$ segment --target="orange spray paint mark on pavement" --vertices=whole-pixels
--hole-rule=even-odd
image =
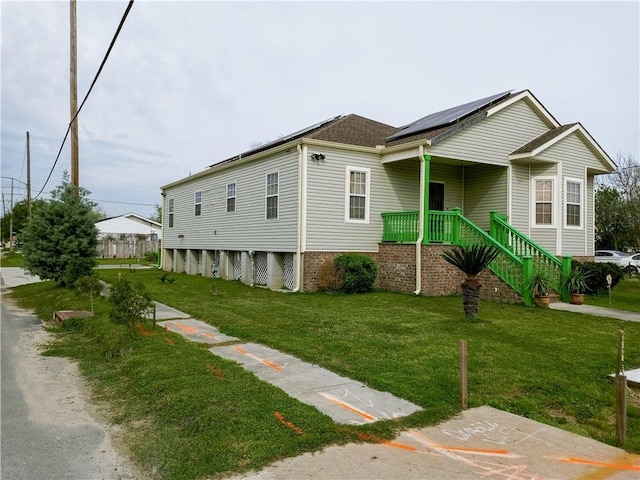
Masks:
[[[212,334],[207,332],[202,332],[201,335],[211,339],[217,339],[217,337],[216,336]]]
[[[246,355],[246,351],[240,347],[236,346],[232,347],[238,352],[244,355],[245,353]]]
[[[332,395],[327,393],[319,392],[319,394],[328,400],[340,406],[361,416],[367,420],[374,422],[378,419],[374,416],[350,404],[339,399]]]
[[[454,451],[474,453],[484,454],[499,455],[508,455],[511,453],[507,450],[499,449],[486,449],[476,448],[456,447],[436,445],[430,445],[430,447],[436,449],[440,449],[448,451]]]
[[[568,458],[563,458],[557,459],[562,463],[568,463],[583,464],[603,467],[611,469],[640,471],[640,465],[620,464],[615,464],[589,460],[570,457]]]
[[[296,432],[299,435],[304,435],[304,431],[291,422],[286,420],[283,415],[279,412],[274,412],[274,416],[284,425]]]
[[[196,327],[185,325],[181,323],[177,322],[174,322],[174,325],[181,330],[186,333],[192,334],[196,334],[198,333],[198,329]]]
[[[264,359],[260,361],[267,366],[277,371],[282,371],[283,369],[283,367],[281,367],[278,365],[268,360]]]

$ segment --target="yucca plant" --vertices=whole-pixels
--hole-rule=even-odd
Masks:
[[[492,246],[484,245],[473,245],[468,247],[458,246],[454,247],[453,249],[442,254],[443,258],[449,263],[456,267],[466,275],[465,281],[461,284],[463,307],[466,318],[477,318],[479,309],[479,301],[481,285],[477,277],[500,253],[498,249]]]

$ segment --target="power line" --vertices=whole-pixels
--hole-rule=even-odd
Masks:
[[[60,157],[62,150],[70,132],[73,123],[82,109],[92,90],[105,64],[117,38],[132,7],[135,0],[130,0],[108,49],[96,74],[89,89],[76,113],[69,123],[67,130],[57,155],[52,167],[43,186],[38,193],[33,199],[37,199],[40,195],[48,183]]]
[[[87,199],[96,202],[111,203],[116,204],[120,204],[138,206],[146,206],[153,207],[157,205],[155,204],[135,203],[130,202],[112,201],[89,198]]]

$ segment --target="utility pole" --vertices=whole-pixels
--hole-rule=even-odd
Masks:
[[[27,186],[26,184],[27,190],[27,213],[29,218],[31,218],[31,176],[30,153],[30,138],[28,130],[26,133],[27,145]]]
[[[70,106],[72,123],[71,126],[71,183],[77,196],[79,185],[79,159],[78,136],[78,123],[77,114],[78,110],[77,103],[77,44],[76,21],[76,0],[70,0],[70,94]]]
[[[10,251],[13,252],[13,178],[11,178],[11,190],[10,205],[11,209],[10,226],[10,235],[9,239]]]

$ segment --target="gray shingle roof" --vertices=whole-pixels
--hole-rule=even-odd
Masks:
[[[569,129],[576,125],[578,123],[573,123],[564,125],[550,130],[539,136],[511,153],[513,155],[533,152],[537,148],[545,144],[564,132]]]

